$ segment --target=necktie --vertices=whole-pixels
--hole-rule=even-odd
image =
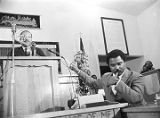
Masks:
[[[25,55],[27,55],[27,48],[25,48]]]
[[[26,47],[25,49],[25,55],[28,56],[30,55],[30,53]]]
[[[111,88],[114,95],[118,94],[117,93],[117,91],[115,89],[116,85],[112,85]],[[119,76],[118,79],[120,79]]]

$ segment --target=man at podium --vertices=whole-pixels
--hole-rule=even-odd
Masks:
[[[45,56],[44,52],[39,48],[36,47],[36,43],[32,41],[32,34],[27,30],[25,30],[20,33],[20,37],[19,42],[17,39],[16,41],[21,44],[21,47],[19,47],[15,48],[14,55],[17,56]],[[12,54],[12,50],[10,54],[9,53],[10,57]]]

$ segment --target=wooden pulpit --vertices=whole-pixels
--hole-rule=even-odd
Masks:
[[[46,57],[38,57],[40,56],[32,57],[23,57],[19,56],[21,57],[15,57],[14,62],[14,69],[13,66],[13,62],[12,57],[1,57],[0,59],[3,65],[3,98],[3,104],[4,116],[20,115],[24,115],[31,114],[39,113],[49,108],[54,108],[55,106],[59,106],[59,101],[58,97],[57,97],[59,93],[57,89],[58,85],[58,76],[57,78],[58,70],[58,61],[61,59],[58,57],[50,57],[52,56]]]

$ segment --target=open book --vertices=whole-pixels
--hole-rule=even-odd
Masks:
[[[102,94],[95,94],[93,95],[83,96],[79,96],[78,99],[79,104],[80,108],[84,108],[85,107],[86,108],[99,106],[110,105],[114,104],[118,104],[118,102],[113,102],[106,100],[105,101]]]

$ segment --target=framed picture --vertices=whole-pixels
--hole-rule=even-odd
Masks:
[[[103,34],[105,46],[106,52],[107,55],[108,53],[109,52],[114,49],[119,49],[123,51],[126,55],[129,55],[128,47],[126,37],[125,31],[124,24],[122,19],[118,19],[112,18],[101,17],[101,21]]]
[[[15,24],[18,26],[16,27],[25,28],[40,28],[40,16],[36,15],[30,15],[20,14],[6,13],[0,12],[0,27],[10,27],[13,25],[11,24]]]

